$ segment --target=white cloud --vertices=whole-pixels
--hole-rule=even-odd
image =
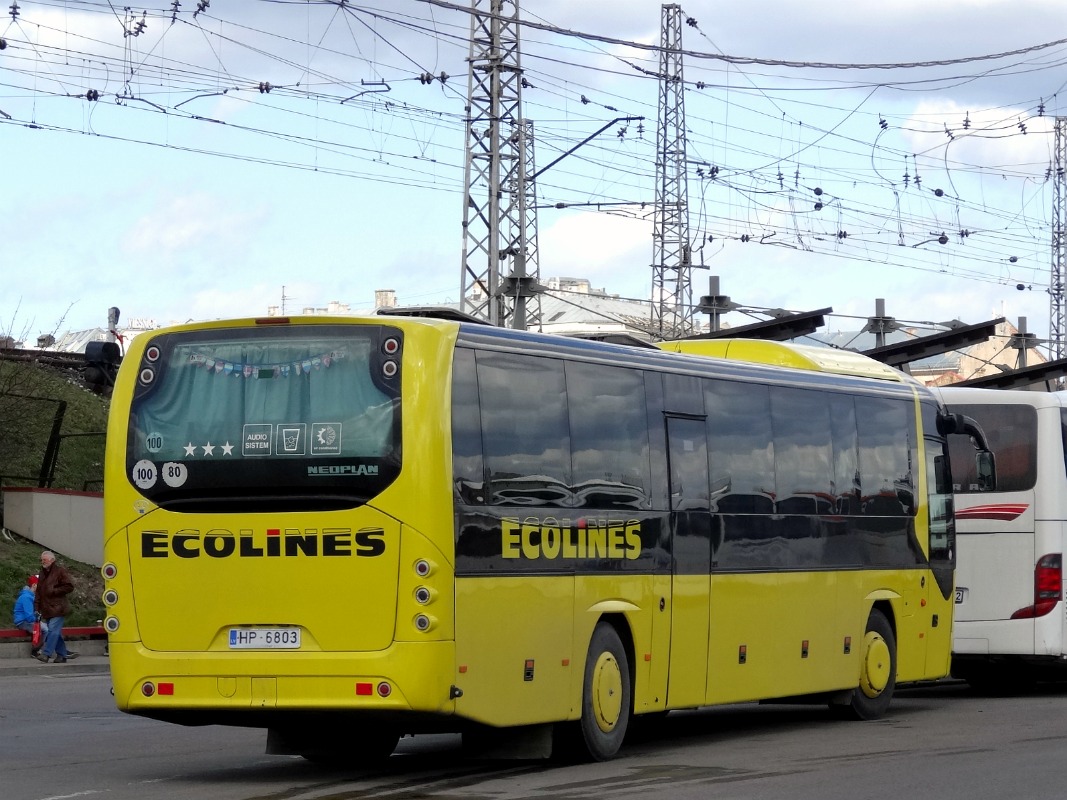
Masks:
[[[223,206],[218,196],[203,192],[162,198],[156,206],[133,221],[122,241],[124,251],[131,257],[149,257],[155,260],[166,259],[193,249],[225,250],[254,236],[253,231],[265,222],[265,213],[260,209],[246,210]]]
[[[554,276],[588,278],[595,287],[639,297],[648,297],[652,280],[651,264],[653,248],[651,220],[606,213],[576,213],[568,215],[549,225],[541,227],[538,239],[542,279]]]

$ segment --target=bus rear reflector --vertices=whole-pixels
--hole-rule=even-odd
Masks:
[[[1060,600],[1063,592],[1062,573],[1062,558],[1060,553],[1044,555],[1036,564],[1034,574],[1034,604],[1020,609],[1011,615],[1011,619],[1030,619],[1039,617],[1049,614]]]

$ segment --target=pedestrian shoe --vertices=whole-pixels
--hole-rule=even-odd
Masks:
[[[49,657],[41,654],[42,653],[36,653],[33,657],[37,660],[43,663],[49,663]]]
[[[79,657],[79,653],[72,651],[68,651],[65,657],[67,661],[68,660],[73,660]]]
[[[58,656],[57,656],[53,659],[53,663],[66,663],[68,659],[64,657]]]

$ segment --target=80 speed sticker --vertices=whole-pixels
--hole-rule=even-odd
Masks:
[[[173,462],[166,462],[161,469],[161,475],[165,483],[172,488],[177,488],[183,485],[186,481],[188,477],[188,469],[185,464]]]

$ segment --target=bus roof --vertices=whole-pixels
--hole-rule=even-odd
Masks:
[[[668,351],[829,373],[880,379],[902,383],[907,380],[904,373],[866,356],[852,351],[771,341],[747,339],[694,339],[660,342],[657,346]]]
[[[962,404],[991,405],[1006,404],[1017,404],[1028,405],[1039,408],[1050,407],[1061,407],[1067,404],[1067,393],[1060,391],[1050,392],[1043,390],[984,388],[947,385],[937,389],[945,405]]]

